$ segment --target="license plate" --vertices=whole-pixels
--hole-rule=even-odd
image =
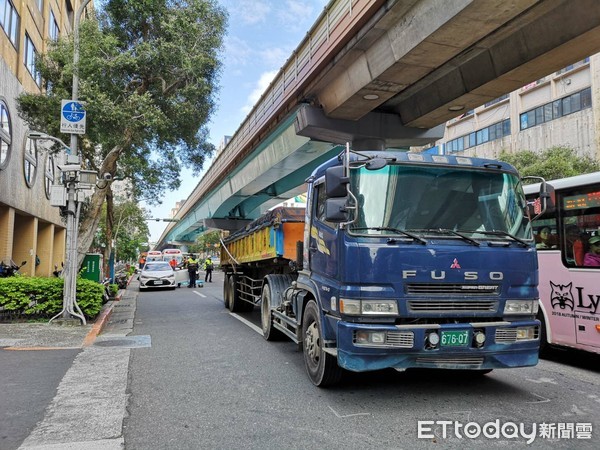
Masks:
[[[462,331],[441,331],[441,346],[464,346],[468,345],[469,337],[469,332],[466,330]]]
[[[163,281],[161,280],[156,280],[151,283],[154,285],[162,285],[163,283]]]

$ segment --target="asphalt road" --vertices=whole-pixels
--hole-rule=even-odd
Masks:
[[[497,370],[479,379],[448,371],[437,371],[349,373],[338,386],[328,389],[314,388],[305,373],[302,355],[290,341],[267,343],[257,331],[259,324],[258,311],[241,317],[228,312],[222,304],[222,274],[215,272],[214,283],[208,283],[202,288],[144,292],[138,296],[133,335],[151,336],[151,347],[131,349],[128,385],[128,415],[123,422],[126,449],[288,449],[473,448],[597,448],[600,435],[600,359],[594,356],[554,353],[555,360],[543,360],[534,368]]]
[[[302,355],[291,341],[268,343],[260,335],[258,311],[241,316],[229,313],[222,304],[222,274],[216,272],[215,281],[202,288],[138,293],[134,282],[115,306],[108,326],[90,347],[81,346],[89,328],[49,327],[43,324],[1,325],[0,347],[14,347],[0,351],[0,449],[4,450],[109,449],[266,449],[471,448],[597,448],[600,428],[600,357],[586,354],[556,352],[533,368],[502,370],[474,379],[456,372],[436,371],[348,373],[338,386],[326,390],[313,387],[305,373]]]

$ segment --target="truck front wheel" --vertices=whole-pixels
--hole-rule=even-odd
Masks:
[[[273,327],[271,311],[272,299],[272,293],[270,284],[265,284],[262,291],[261,300],[261,321],[263,336],[267,341],[274,341],[283,339],[283,334],[278,330]]]
[[[308,375],[312,383],[320,387],[324,387],[332,385],[336,383],[340,380],[342,374],[342,370],[338,365],[336,359],[331,355],[324,351],[321,332],[322,328],[321,323],[320,316],[316,302],[312,299],[306,306],[303,316],[302,330],[303,350],[305,365]]]

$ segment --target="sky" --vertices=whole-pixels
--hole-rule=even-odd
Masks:
[[[225,135],[233,135],[262,94],[307,33],[327,4],[329,0],[219,0],[220,4],[228,11],[229,17],[223,52],[223,67],[217,99],[217,111],[208,125],[210,132],[210,140],[217,148]],[[187,170],[183,170],[181,187],[176,191],[167,192],[164,197],[160,206],[141,205],[150,211],[152,218],[168,218],[176,202],[187,199],[200,180],[202,175],[195,177]],[[157,242],[168,223],[164,222],[149,221],[150,241]],[[210,160],[204,167],[210,166]]]

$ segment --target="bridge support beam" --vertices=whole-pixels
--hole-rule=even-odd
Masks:
[[[327,117],[322,109],[308,105],[303,105],[299,110],[296,116],[295,125],[296,134],[316,140],[340,144],[351,143],[353,148],[357,150],[382,150],[386,148],[408,148],[412,146],[423,146],[434,142],[443,137],[444,129],[443,124],[431,129],[412,128],[402,125],[399,115],[372,112],[355,121],[351,120],[335,119]]]

